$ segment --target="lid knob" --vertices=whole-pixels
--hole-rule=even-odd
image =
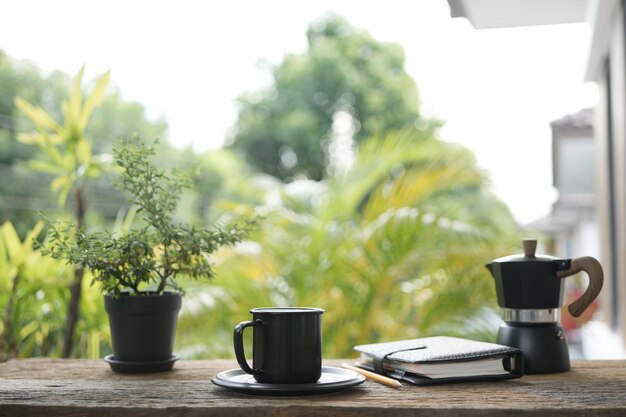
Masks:
[[[523,247],[524,255],[529,258],[533,258],[535,257],[535,253],[537,246],[537,240],[535,239],[523,239],[522,243]]]

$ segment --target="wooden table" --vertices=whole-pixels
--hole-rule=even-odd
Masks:
[[[79,416],[228,416],[350,416],[354,417],[377,416],[505,416],[518,415],[565,416],[626,416],[626,361],[575,361],[570,372],[547,375],[529,375],[517,380],[487,383],[465,383],[423,387],[409,386],[393,389],[368,380],[363,384],[339,393],[310,397],[264,397],[241,394],[213,385],[209,380],[218,372],[236,367],[236,362],[228,360],[200,361],[179,361],[172,372],[156,374],[130,375],[114,374],[103,361],[75,360],[25,359],[0,363],[0,416],[39,416],[48,415],[68,417]],[[329,360],[324,365],[337,366],[341,361]]]

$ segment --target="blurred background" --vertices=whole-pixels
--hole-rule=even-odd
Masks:
[[[46,239],[39,212],[50,218],[81,220],[88,228],[122,229],[129,207],[125,196],[111,185],[117,174],[102,170],[80,171],[84,161],[106,161],[115,140],[136,133],[149,142],[160,137],[157,165],[187,171],[194,185],[182,198],[177,220],[207,228],[236,214],[261,214],[260,226],[245,243],[214,255],[218,276],[211,282],[185,280],[186,296],[179,322],[176,350],[184,359],[230,357],[233,324],[248,319],[250,308],[277,304],[324,307],[324,357],[351,357],[354,344],[444,334],[494,341],[499,321],[493,282],[484,264],[497,257],[520,252],[521,237],[539,237],[541,252],[566,257],[589,255],[609,261],[608,300],[599,300],[583,319],[563,319],[575,357],[622,357],[618,280],[603,240],[598,198],[594,108],[603,97],[595,79],[584,72],[598,42],[596,17],[614,11],[579,0],[565,7],[556,0],[552,11],[534,10],[527,3],[517,16],[549,16],[553,21],[511,21],[503,14],[482,12],[477,2],[432,0],[416,2],[320,1],[305,5],[284,1],[236,1],[213,5],[195,1],[105,2],[9,0],[0,5],[0,258],[0,338],[2,357],[63,356],[99,358],[110,352],[108,324],[99,289],[84,279],[76,336],[69,343],[63,339],[73,274],[72,267],[42,256],[31,241]],[[36,139],[54,123],[67,124],[72,115],[61,104],[82,89],[84,96],[103,88],[104,99],[73,132],[85,147],[69,147],[63,138]],[[586,285],[583,276],[565,290],[570,300]],[[29,113],[21,101],[41,108]],[[480,16],[493,16],[486,24]]]

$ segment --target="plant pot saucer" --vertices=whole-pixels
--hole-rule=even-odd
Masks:
[[[164,360],[143,362],[139,361],[124,361],[116,360],[113,354],[110,354],[104,357],[104,361],[108,363],[113,371],[119,373],[147,373],[168,371],[172,369],[174,362],[181,358],[175,353],[169,358]]]

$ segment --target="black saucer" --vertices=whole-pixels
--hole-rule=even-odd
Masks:
[[[180,357],[174,353],[171,358],[158,361],[142,362],[122,361],[116,360],[112,354],[111,354],[104,357],[104,361],[108,363],[114,372],[123,373],[146,373],[167,371],[171,370],[174,364]]]
[[[222,372],[215,376],[211,381],[216,385],[234,390],[241,393],[259,395],[290,396],[317,395],[341,391],[347,388],[361,384],[365,381],[365,377],[355,372],[341,368],[329,367],[322,367],[322,376],[317,382],[300,384],[273,384],[256,382],[252,376],[239,369],[234,369]]]

